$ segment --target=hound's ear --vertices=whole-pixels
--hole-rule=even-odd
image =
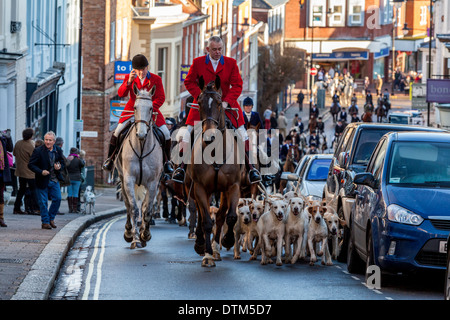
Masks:
[[[156,85],[152,85],[154,86],[150,89],[149,94],[151,96],[153,96],[155,94],[156,90]]]
[[[201,91],[203,91],[205,84],[205,82],[203,76],[200,76],[200,77],[198,81],[198,85]]]
[[[138,96],[139,92],[139,88],[138,90],[136,83],[133,83],[133,91],[136,96]]]
[[[215,82],[215,86],[217,91],[221,90],[220,89],[221,81],[219,76],[217,75],[216,74]]]

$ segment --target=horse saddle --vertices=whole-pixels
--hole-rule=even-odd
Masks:
[[[163,147],[165,143],[165,137],[163,132],[156,126],[152,126],[152,129],[155,136],[160,146]],[[133,123],[129,121],[121,132],[118,138],[118,144],[121,145],[128,133],[131,128]]]

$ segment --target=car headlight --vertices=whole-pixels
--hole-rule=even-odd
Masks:
[[[388,219],[391,221],[405,224],[414,225],[420,225],[423,221],[424,220],[421,216],[410,211],[400,206],[393,204],[389,205],[387,209],[388,213]]]

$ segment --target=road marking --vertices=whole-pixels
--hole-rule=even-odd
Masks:
[[[120,216],[110,221],[103,226],[98,233],[95,240],[94,251],[89,263],[89,267],[88,274],[86,279],[86,283],[85,290],[82,297],[82,300],[87,300],[89,297],[90,289],[90,285],[92,276],[99,247],[100,239],[102,237],[101,251],[99,261],[97,267],[97,277],[96,284],[94,290],[94,300],[98,300],[98,297],[101,280],[101,268],[103,261],[106,234],[109,230],[112,225],[120,219],[124,219],[124,216]]]

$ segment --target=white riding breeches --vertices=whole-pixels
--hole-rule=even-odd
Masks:
[[[189,143],[190,141],[190,136],[194,126],[190,125],[186,125],[188,126],[180,129],[177,135],[177,142],[181,137],[183,142]],[[244,125],[241,126],[237,128],[237,132],[243,141],[248,141],[249,137],[246,130]]]
[[[114,136],[117,137],[118,137],[124,128],[128,123],[130,121],[134,119],[133,117],[129,119],[128,119],[122,123],[119,123],[114,132]],[[166,140],[169,140],[171,137],[170,132],[166,124],[165,124],[158,128],[163,132]]]

